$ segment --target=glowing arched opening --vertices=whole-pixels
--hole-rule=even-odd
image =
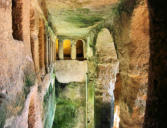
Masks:
[[[64,59],[71,59],[71,41],[69,40],[64,40],[63,45]]]
[[[79,60],[83,60],[84,58],[84,48],[83,41],[82,40],[78,40],[76,44],[76,48],[77,58]]]

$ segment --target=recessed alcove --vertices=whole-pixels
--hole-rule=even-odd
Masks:
[[[78,40],[76,43],[76,50],[77,56],[77,60],[84,60],[84,48],[83,41],[82,40]]]
[[[23,41],[23,26],[22,24],[23,16],[22,12],[23,14],[23,8],[22,4],[23,6],[22,0],[12,0],[12,26],[13,32],[12,34],[14,39],[16,40]]]

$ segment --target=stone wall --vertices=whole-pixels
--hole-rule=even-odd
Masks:
[[[86,74],[88,69],[86,68],[88,68],[87,65],[87,61],[83,61],[71,60],[59,60],[57,61],[56,61],[55,65],[54,69],[55,67],[55,72],[57,80],[61,83],[79,82],[84,82],[86,79]]]
[[[118,57],[120,64],[120,72],[117,77],[115,92],[115,104],[120,106],[120,128],[127,128],[131,127],[136,128],[141,128],[143,124],[144,119],[144,115],[146,104],[147,95],[148,77],[149,54],[149,19],[147,3],[146,1],[140,1],[135,4],[134,1],[130,1],[126,0],[125,3],[120,3],[116,11],[113,27],[114,31],[113,30],[114,35],[115,43],[117,49]]]
[[[52,115],[46,114],[47,110],[44,111],[43,103],[45,94],[47,94],[50,83],[54,86],[52,82],[54,79],[49,71],[46,75],[45,68],[44,60],[45,55],[44,50],[46,41],[44,40],[45,35],[51,35],[51,27],[49,32],[46,32],[44,28],[46,27],[47,20],[41,8],[45,5],[37,2],[39,1],[21,0],[18,1],[14,0],[0,0],[0,49],[1,52],[0,57],[0,120],[0,128],[8,128],[6,127],[14,128],[44,128],[46,121],[42,120],[48,117],[54,117],[54,109],[48,113]],[[35,28],[39,31],[34,39],[38,42],[39,39],[40,43],[33,45],[30,37],[33,33],[31,30]],[[54,105],[54,96],[48,98],[52,100],[52,104],[48,104],[55,108]],[[30,18],[37,19],[33,25]],[[46,128],[52,127],[52,121],[47,123],[50,126]],[[39,58],[37,62],[34,58]],[[53,89],[52,96],[54,93],[54,87]],[[49,107],[49,106],[45,105],[45,108]],[[40,49],[33,49],[37,47]],[[55,36],[52,35],[51,39]],[[42,19],[39,21],[39,17]],[[31,6],[31,11],[29,10]],[[46,11],[46,6],[44,10]]]
[[[10,0],[5,1],[1,0],[0,3],[0,20],[0,51],[1,51],[0,58],[0,89],[0,95],[4,95],[3,96],[1,100],[3,101],[0,104],[1,113],[0,122],[0,128],[1,126],[2,128],[5,123],[5,119],[16,115],[20,112],[21,112],[24,106],[23,105],[25,101],[26,95],[23,90],[24,90],[25,80],[24,80],[27,75],[29,75],[29,76],[34,74],[33,63],[31,56],[30,47],[30,43],[29,14],[28,10],[29,10],[30,5],[28,0],[21,0],[23,1],[19,4],[22,4],[22,14],[18,15],[21,17],[22,21],[22,40],[24,41],[21,41],[14,39],[12,33],[13,33],[12,26],[12,10],[12,1]],[[30,72],[26,75],[26,69],[28,68]]]

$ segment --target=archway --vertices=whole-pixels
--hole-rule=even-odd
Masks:
[[[95,87],[95,116],[96,114],[95,121],[95,126],[96,128],[100,128],[109,127],[107,128],[113,127],[113,122],[114,116],[113,118],[114,112],[114,91],[116,79],[116,76],[119,70],[119,63],[117,57],[116,50],[114,44],[113,39],[109,30],[105,28],[104,28],[98,33],[96,43],[95,49],[96,47],[96,54],[98,59],[97,66],[98,71],[97,72],[97,79]]]
[[[78,40],[76,43],[76,50],[77,56],[77,60],[84,60],[84,48],[83,41],[82,40]]]
[[[71,59],[71,41],[69,40],[64,40],[63,45],[64,59],[67,60]]]

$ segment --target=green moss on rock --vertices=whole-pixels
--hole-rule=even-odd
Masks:
[[[85,124],[84,120],[85,116],[85,83],[75,83],[75,82],[64,84],[57,81],[56,84],[56,97],[57,95],[56,102],[57,103],[56,106],[55,117],[54,121],[53,128],[76,128],[80,127],[81,128],[85,128]]]
[[[77,121],[77,108],[78,104],[75,102],[69,99],[58,98],[57,101],[57,107],[56,109],[54,123],[53,128],[70,128],[74,127]]]
[[[44,119],[44,128],[51,128],[53,124],[54,117],[56,106],[56,99],[55,92],[55,88],[54,83],[52,86],[51,82],[47,92],[44,97],[44,104],[43,102],[44,110],[44,114],[45,112]]]

